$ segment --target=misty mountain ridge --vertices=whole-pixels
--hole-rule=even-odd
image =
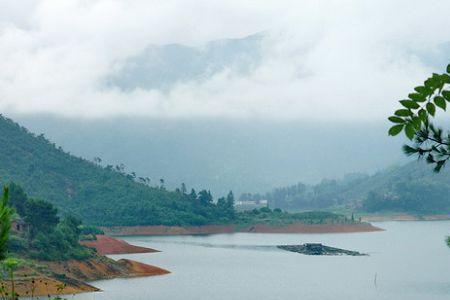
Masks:
[[[115,62],[112,68],[113,72],[104,78],[104,85],[109,88],[118,88],[124,91],[131,91],[137,89],[150,90],[154,89],[167,90],[180,83],[201,82],[209,79],[215,75],[227,70],[243,76],[248,75],[263,63],[264,55],[264,42],[268,37],[267,32],[260,32],[241,38],[235,38],[212,40],[200,46],[189,46],[181,44],[165,44],[161,45],[149,44],[143,51]],[[439,70],[448,63],[448,51],[450,47],[450,41],[436,45],[430,49],[425,50],[417,47],[405,50],[405,55],[413,55],[427,67],[435,70]]]
[[[179,44],[157,45],[148,45],[141,53],[117,62],[114,68],[115,72],[104,79],[107,87],[117,87],[126,91],[137,89],[149,90],[154,89],[168,89],[178,83],[184,83],[192,81],[201,81],[226,70],[230,70],[242,75],[247,74],[259,65],[262,59],[262,47],[264,36],[263,32],[243,38],[229,39],[211,41],[200,47],[193,47]]]
[[[418,214],[439,214],[450,213],[450,168],[445,168],[439,173],[433,172],[433,168],[421,160],[411,162],[402,166],[387,168],[372,175],[360,174],[350,174],[339,180],[324,180],[318,184],[312,185],[301,183],[289,186],[277,188],[265,194],[255,194],[245,193],[241,195],[241,200],[257,200],[264,199],[269,200],[269,205],[273,208],[280,208],[293,211],[298,210],[323,209],[338,209],[345,208],[353,211],[376,212],[402,212]]]

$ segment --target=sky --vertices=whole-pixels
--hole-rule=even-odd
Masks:
[[[450,17],[450,1],[442,0],[417,1],[407,0],[385,0],[373,1],[351,0],[276,0],[254,1],[232,0],[223,1],[193,0],[63,0],[0,0],[0,109],[3,113],[24,114],[51,114],[62,117],[100,119],[114,117],[143,117],[162,119],[180,119],[203,118],[323,121],[375,121],[384,119],[398,106],[396,101],[403,98],[432,72],[442,72],[446,66],[429,63],[437,56],[442,56],[450,62],[450,54],[442,53],[442,47],[450,41]],[[248,73],[237,72],[232,66],[211,74],[202,80],[184,80],[164,89],[139,87],[127,90],[104,84],[104,80],[119,70],[122,62],[141,53],[150,45],[179,44],[199,48],[214,40],[241,38],[258,33],[264,33],[260,63]]]

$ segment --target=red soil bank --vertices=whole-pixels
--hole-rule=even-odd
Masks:
[[[124,254],[143,253],[147,253],[160,252],[154,249],[136,246],[128,244],[127,242],[104,235],[97,235],[97,240],[87,241],[83,241],[80,243],[88,247],[95,248],[98,254],[102,255],[113,254]]]
[[[170,272],[164,269],[127,259],[122,259],[115,261],[103,256],[98,256],[90,259],[82,261],[72,260],[57,262],[37,262],[42,267],[46,267],[45,272],[38,268],[34,269],[29,267],[23,267],[15,271],[15,284],[16,292],[22,296],[41,296],[65,294],[72,294],[99,291],[99,289],[85,282],[104,279],[142,277],[145,276],[155,276],[169,274]],[[8,281],[0,281],[9,291],[10,289],[10,282]],[[64,285],[63,290],[58,288]]]

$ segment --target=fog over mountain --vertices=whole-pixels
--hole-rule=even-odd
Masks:
[[[176,121],[120,118],[108,120],[95,120],[87,121],[60,119],[46,116],[18,117],[14,118],[36,133],[43,133],[53,141],[72,153],[91,159],[97,156],[103,159],[105,164],[125,164],[129,172],[134,171],[143,176],[149,176],[154,184],[159,184],[159,179],[163,177],[169,187],[178,187],[183,181],[190,187],[198,188],[203,187],[209,188],[217,195],[223,195],[231,189],[237,193],[269,191],[271,188],[299,182],[314,183],[326,178],[338,178],[348,173],[357,172],[366,172],[371,173],[391,165],[402,163],[405,159],[400,151],[401,141],[387,138],[386,130],[387,124],[359,123],[321,123],[207,120],[187,121]]]
[[[225,71],[234,72],[242,76],[248,75],[261,63],[263,52],[264,33],[261,33],[238,39],[228,39],[211,41],[200,47],[195,47],[179,44],[157,45],[149,45],[140,53],[120,61],[115,61],[114,72],[105,77],[105,85],[110,88],[117,87],[128,92],[137,89],[149,90],[156,89],[168,90],[177,84],[189,82],[201,82]]]
[[[269,1],[253,5],[230,1],[213,4],[208,1],[172,1],[162,4],[144,1],[115,1],[71,2],[29,1],[26,9],[18,10],[13,1],[7,0],[3,6],[4,10],[15,10],[7,14],[0,13],[0,80],[0,110],[37,133],[43,133],[55,142],[75,154],[91,159],[97,156],[103,158],[105,164],[125,164],[129,170],[151,178],[155,185],[162,177],[171,188],[184,182],[191,187],[208,187],[218,195],[232,189],[238,192],[263,192],[275,187],[302,181],[312,183],[328,178],[336,178],[351,172],[374,172],[405,160],[400,151],[401,140],[387,138],[387,118],[403,97],[429,73],[442,71],[448,61],[450,35],[446,31],[448,4],[440,0],[430,4],[384,1],[375,3],[323,1]],[[416,22],[433,15],[433,22]]]
[[[259,3],[235,1],[210,2],[205,0],[193,1],[170,0],[165,2],[112,0],[96,1],[68,1],[34,0],[24,1],[18,10],[17,1],[4,0],[0,4],[0,107],[3,113],[26,114],[54,114],[61,117],[81,118],[144,117],[156,119],[191,119],[208,118],[287,121],[330,121],[381,122],[396,106],[395,100],[401,99],[430,73],[442,71],[448,58],[447,50],[450,34],[442,29],[447,27],[450,4],[445,1],[412,2],[408,0],[367,2],[355,1],[270,0]],[[434,22],[418,22],[431,16]]]

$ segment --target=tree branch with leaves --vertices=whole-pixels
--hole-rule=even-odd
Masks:
[[[436,172],[439,172],[450,158],[450,131],[446,131],[433,125],[429,120],[435,117],[438,109],[446,111],[447,107],[447,102],[450,102],[450,64],[446,68],[446,73],[439,74],[435,73],[425,81],[423,85],[414,88],[414,92],[409,94],[407,99],[399,101],[402,107],[395,111],[394,115],[388,118],[394,124],[389,130],[389,135],[395,136],[403,132],[412,143],[409,145],[404,145],[403,150],[407,156],[417,155],[420,158],[425,158],[428,163],[433,165]]]

